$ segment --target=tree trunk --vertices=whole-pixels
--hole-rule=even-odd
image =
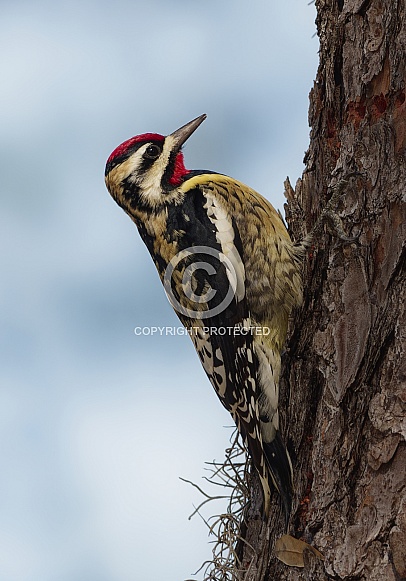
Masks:
[[[402,200],[406,187],[405,145],[406,135],[405,96],[405,63],[406,37],[404,0],[317,0],[317,23],[320,40],[320,65],[310,99],[311,144],[305,158],[306,169],[294,192],[287,186],[287,217],[293,238],[300,239],[305,230],[310,231],[330,195],[327,187],[355,169],[363,176],[352,178],[338,209],[348,236],[360,234],[357,243],[344,243],[326,231],[317,237],[305,268],[305,304],[295,317],[284,362],[280,404],[285,412],[282,431],[294,461],[296,496],[289,533],[317,548],[324,556],[324,562],[309,552],[304,552],[304,568],[290,567],[275,558],[274,540],[283,533],[283,517],[277,508],[266,527],[250,509],[245,536],[256,552],[245,546],[242,558],[245,581],[296,581],[305,580],[398,581],[406,577],[405,416],[406,385],[405,346],[405,206]]]

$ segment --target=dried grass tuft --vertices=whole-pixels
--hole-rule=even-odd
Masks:
[[[245,509],[249,499],[249,467],[246,451],[237,430],[234,430],[230,440],[230,447],[225,450],[225,458],[223,462],[207,462],[205,470],[209,471],[209,476],[203,478],[210,486],[219,487],[223,494],[214,494],[206,491],[196,484],[183,478],[180,479],[190,484],[198,490],[205,497],[189,517],[190,519],[197,514],[202,518],[209,530],[209,536],[213,537],[212,559],[204,562],[195,574],[203,570],[204,574],[203,581],[242,581],[245,573],[236,552],[237,543],[241,542],[247,544],[240,534]],[[225,513],[211,516],[207,521],[199,510],[208,503],[221,499],[228,499],[227,509]]]

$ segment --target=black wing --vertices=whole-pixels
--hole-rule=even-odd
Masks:
[[[259,392],[258,379],[259,364],[254,349],[249,310],[245,293],[245,276],[243,251],[239,234],[231,218],[225,216],[224,210],[215,207],[215,202],[198,188],[188,191],[187,199],[180,209],[173,209],[169,218],[172,222],[170,230],[176,237],[176,232],[183,232],[178,240],[181,256],[178,252],[176,267],[171,273],[170,281],[164,281],[169,298],[184,326],[188,329],[202,364],[223,405],[231,414],[242,436],[260,476],[264,490],[266,512],[269,498],[268,473],[266,468],[260,427],[258,403]]]

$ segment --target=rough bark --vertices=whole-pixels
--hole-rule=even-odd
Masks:
[[[285,359],[281,393],[281,407],[288,410],[284,420],[284,434],[294,460],[296,495],[289,533],[318,548],[325,558],[322,562],[309,552],[304,554],[305,568],[288,567],[273,556],[274,540],[283,533],[283,520],[275,497],[275,510],[267,527],[250,510],[245,537],[256,550],[256,556],[246,547],[243,560],[245,581],[296,581],[305,580],[398,581],[406,577],[406,482],[405,409],[406,393],[405,334],[406,263],[405,252],[406,214],[405,210],[406,172],[405,157],[406,135],[405,92],[406,33],[404,0],[317,0],[317,24],[320,41],[320,64],[310,99],[311,144],[305,158],[306,169],[294,192],[288,188],[287,216],[293,236],[298,239],[313,226],[329,196],[328,187],[351,170],[362,171],[363,177],[353,179],[338,209],[348,235],[359,235],[359,242],[344,244],[327,230],[315,240],[305,271],[306,290],[304,307],[296,314]]]

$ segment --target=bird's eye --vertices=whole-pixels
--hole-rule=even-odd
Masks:
[[[144,156],[144,158],[153,159],[154,159],[158,158],[161,152],[161,151],[160,147],[154,144],[150,144],[145,151]]]

